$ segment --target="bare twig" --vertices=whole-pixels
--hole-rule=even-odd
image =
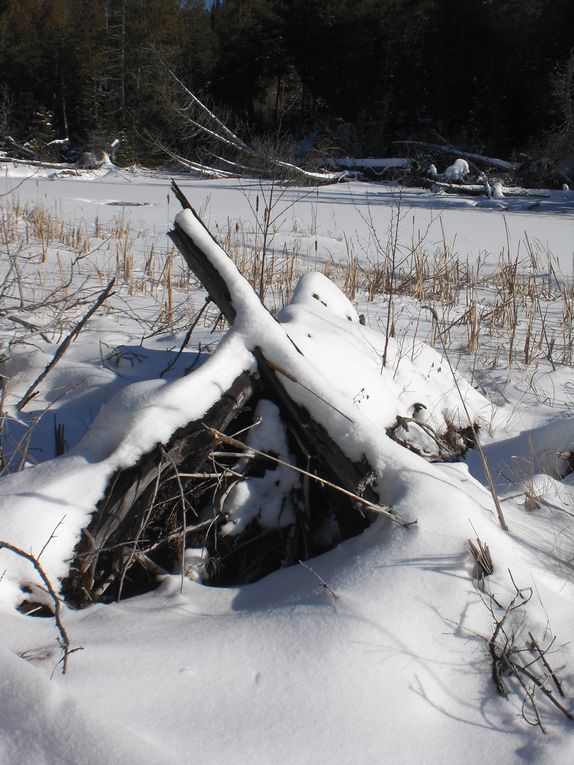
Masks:
[[[66,674],[67,664],[67,658],[70,653],[70,641],[61,618],[61,605],[60,600],[52,585],[37,558],[18,547],[0,539],[0,549],[4,548],[21,557],[29,561],[33,566],[40,577],[54,605],[54,617],[60,637],[59,642],[61,646],[63,654],[62,659],[62,674]]]
[[[96,302],[83,317],[60,345],[52,359],[45,368],[28,389],[21,400],[17,403],[17,408],[20,412],[32,398],[36,395],[38,386],[61,359],[71,344],[73,342],[89,319],[110,296],[115,282],[115,277],[109,283],[102,293],[99,296]]]
[[[43,546],[37,556],[38,562],[43,553],[52,540],[55,536],[56,532],[65,519],[67,515],[63,515],[54,528],[50,535],[48,539]]]
[[[38,332],[44,341],[49,344],[52,342],[46,334],[36,325],[32,323],[11,314],[6,316],[6,318],[14,323],[21,325],[27,329],[32,332]]]
[[[542,722],[534,696],[534,686],[532,690],[527,686],[522,677],[518,674],[516,677],[525,694],[522,706],[522,714],[523,718],[528,724],[539,727],[544,735],[547,732]],[[526,715],[525,709],[528,701],[535,717],[535,722],[531,722]]]
[[[174,367],[190,340],[193,332],[205,310],[212,300],[208,296],[200,309],[186,334],[184,339],[174,359],[161,371],[159,376],[161,378]]]
[[[546,651],[541,650],[537,642],[531,632],[529,630],[528,634],[533,647],[535,649],[547,670],[555,685],[561,697],[565,697],[562,685],[555,672],[550,665],[547,660],[545,656]]]
[[[529,724],[538,726],[545,733],[535,698],[535,692],[537,688],[568,720],[573,720],[574,716],[556,697],[546,686],[547,679],[551,677],[562,698],[565,694],[557,676],[546,657],[549,648],[542,650],[529,630],[528,635],[531,643],[523,646],[517,643],[517,632],[506,632],[504,625],[511,613],[525,606],[532,596],[531,588],[521,589],[517,585],[509,569],[510,577],[516,592],[511,601],[504,607],[492,594],[488,593],[490,600],[488,607],[495,621],[493,633],[489,638],[482,638],[487,642],[491,658],[492,678],[499,694],[507,697],[512,689],[503,679],[503,675],[513,678],[523,690],[524,694],[522,712],[524,718]],[[522,655],[533,650],[537,654],[535,659],[525,663]],[[532,722],[526,715],[525,708],[528,702],[536,721]],[[544,666],[545,672],[537,672],[532,667],[539,659]],[[495,614],[495,606],[503,612],[499,615]],[[532,683],[532,688],[527,684],[526,679]]]
[[[486,456],[479,439],[477,430],[471,417],[458,381],[447,351],[444,337],[441,336],[441,341],[443,353],[448,365],[458,394],[463,408],[467,417],[474,441],[479,454],[494,504],[499,524],[503,530],[508,531],[508,527],[505,518]],[[420,306],[430,311],[438,327],[440,323],[435,308],[428,305]]]
[[[528,669],[516,662],[511,662],[514,669],[529,678],[542,692],[552,704],[558,708],[567,719],[574,720],[574,717],[570,711],[563,706],[549,689],[547,689],[542,681]]]
[[[319,582],[323,588],[327,590],[334,599],[338,599],[339,596],[337,594],[313,568],[301,560],[297,561],[301,566],[312,574]]]
[[[346,496],[365,507],[387,517],[402,527],[408,528],[416,524],[418,521],[405,521],[395,514],[388,508],[373,503],[356,494],[345,489],[323,478],[273,456],[249,446],[213,428],[204,425],[205,429],[211,434],[214,439],[228,445],[262,457],[276,463],[295,471],[300,474],[334,490]]]

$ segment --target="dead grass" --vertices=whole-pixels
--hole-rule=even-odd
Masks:
[[[366,241],[345,235],[345,257],[317,258],[316,231],[294,231],[277,245],[279,230],[270,218],[268,205],[254,211],[261,220],[252,225],[232,220],[218,236],[221,244],[256,291],[262,291],[269,306],[275,310],[287,302],[300,275],[312,267],[335,281],[352,301],[385,303],[389,323],[396,312],[391,304],[406,298],[434,307],[443,319],[442,339],[448,346],[471,353],[483,364],[527,367],[544,360],[552,365],[572,363],[574,342],[574,290],[571,282],[562,277],[550,253],[526,237],[522,245],[522,253],[510,253],[510,244],[500,252],[495,267],[486,268],[483,260],[472,266],[457,256],[445,241],[433,250],[426,247],[425,234],[414,236],[408,248],[398,244],[392,224],[385,239],[372,229]],[[92,226],[83,221],[67,223],[60,214],[40,205],[24,205],[13,196],[2,207],[2,237],[5,250],[17,253],[19,278],[20,303],[38,303],[51,288],[73,292],[81,278],[90,279],[95,273],[101,287],[114,277],[129,296],[151,295],[157,303],[156,326],[177,328],[182,318],[181,303],[187,304],[190,291],[198,285],[170,243],[163,248],[139,240],[122,210],[106,228],[97,216]],[[315,258],[302,255],[302,240],[315,237]],[[424,338],[433,344],[437,338],[436,327]]]
[[[387,240],[372,232],[367,241],[345,236],[345,258],[314,258],[302,255],[301,240],[315,235],[311,232],[293,231],[287,239],[292,245],[276,244],[278,229],[270,225],[263,248],[261,231],[269,217],[266,207],[257,226],[231,220],[217,238],[255,290],[262,288],[269,306],[276,309],[287,302],[301,273],[316,268],[335,281],[352,301],[388,303],[405,297],[434,307],[442,317],[444,340],[492,364],[528,366],[544,360],[552,364],[570,364],[574,356],[574,288],[559,272],[550,253],[526,237],[520,255],[503,248],[495,266],[487,270],[483,260],[472,267],[452,252],[446,241],[433,249],[426,248],[424,235],[414,238],[409,247],[400,247],[389,230]],[[18,265],[10,279],[19,281],[20,303],[38,303],[49,289],[73,292],[78,282],[96,275],[101,287],[114,277],[130,297],[139,294],[152,295],[157,303],[161,327],[178,324],[180,317],[179,305],[197,285],[171,244],[162,249],[138,239],[123,211],[105,228],[97,217],[91,227],[84,221],[68,223],[42,205],[24,205],[15,197],[9,197],[2,206],[2,246]]]
[[[226,229],[218,232],[219,241],[255,290],[264,294],[266,304],[275,311],[287,303],[300,275],[309,269],[319,270],[338,284],[350,300],[358,304],[375,303],[380,306],[382,329],[390,337],[396,336],[406,300],[412,311],[408,331],[430,344],[468,358],[471,369],[498,367],[527,370],[534,386],[534,371],[541,365],[571,364],[574,357],[574,289],[571,281],[561,275],[551,254],[543,246],[527,239],[512,253],[509,241],[487,269],[485,257],[472,265],[460,258],[445,241],[433,248],[427,245],[425,234],[414,236],[408,246],[400,245],[393,223],[383,237],[373,227],[365,240],[345,235],[343,256],[330,257],[318,248],[316,222],[311,222],[309,230],[283,231],[268,202],[255,209],[256,222],[229,221]],[[137,317],[142,329],[142,339],[159,333],[185,331],[196,313],[194,293],[199,286],[172,245],[145,242],[133,229],[123,210],[105,226],[97,216],[91,224],[85,221],[65,221],[60,209],[48,210],[44,204],[25,205],[15,196],[4,199],[0,208],[0,248],[5,267],[0,277],[0,329],[12,337],[2,355],[10,354],[14,346],[32,342],[38,337],[56,344],[79,319],[96,290],[115,278],[119,296],[108,310]],[[205,311],[201,320],[212,325],[219,317],[211,310]],[[145,297],[147,309],[138,314],[137,296]],[[437,322],[419,307],[430,306],[439,318]],[[399,208],[392,219],[397,222],[402,214]]]

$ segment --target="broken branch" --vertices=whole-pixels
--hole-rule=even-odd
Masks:
[[[211,434],[214,440],[224,443],[232,447],[245,450],[245,452],[257,455],[275,463],[281,465],[334,490],[350,498],[365,507],[387,517],[402,527],[408,528],[416,524],[418,521],[405,521],[391,511],[390,509],[374,503],[323,478],[273,456],[249,446],[240,441],[225,434],[211,427],[205,426],[206,431]]]

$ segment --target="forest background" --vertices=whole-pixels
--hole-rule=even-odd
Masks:
[[[170,72],[249,136],[275,135],[301,151],[316,150],[324,154],[391,155],[398,153],[392,142],[399,139],[446,140],[468,149],[517,159],[524,152],[537,156],[574,154],[574,3],[570,0],[226,0],[212,3],[191,0],[0,0],[0,136],[44,145],[54,139],[70,138],[76,146],[97,146],[121,137],[118,163],[159,163],[163,146],[184,154],[196,137],[181,117],[182,90]]]

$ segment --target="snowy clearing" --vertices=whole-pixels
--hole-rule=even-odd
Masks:
[[[304,564],[283,568],[252,584],[222,588],[202,585],[203,549],[186,550],[187,574],[163,575],[159,588],[136,597],[61,614],[73,649],[65,676],[53,618],[34,618],[16,609],[25,601],[51,604],[30,561],[0,548],[0,762],[10,764],[227,762],[329,765],[448,762],[571,763],[574,752],[572,731],[574,596],[574,451],[573,294],[574,191],[554,191],[538,198],[473,199],[384,184],[346,183],[310,190],[253,181],[177,181],[239,270],[211,243],[211,260],[229,275],[238,320],[228,332],[167,236],[175,218],[195,238],[204,234],[174,200],[166,174],[113,168],[70,173],[6,164],[0,167],[2,238],[0,326],[0,371],[3,380],[0,539],[35,555],[56,589],[65,575],[79,537],[112,475],[203,414],[241,372],[255,370],[254,348],[294,376],[285,386],[353,459],[367,458],[381,503],[416,526],[405,528],[381,516],[363,532]],[[480,456],[474,448],[460,461],[435,463],[387,436],[388,427],[419,412],[433,432],[475,421],[509,531],[501,529]],[[263,528],[290,524],[293,516],[277,506],[273,482],[260,478],[237,484],[226,508],[229,535],[255,522]],[[250,431],[251,447],[290,456],[273,404],[260,402],[261,429]],[[78,333],[61,359],[40,379],[59,347],[114,277],[113,294]],[[429,452],[428,432],[412,421],[402,438],[417,451]],[[494,570],[483,578],[467,541],[489,551]],[[250,312],[260,289],[273,316],[252,322]],[[286,468],[273,476],[283,492],[296,488],[298,478]],[[190,342],[181,350],[186,332],[198,317]]]

